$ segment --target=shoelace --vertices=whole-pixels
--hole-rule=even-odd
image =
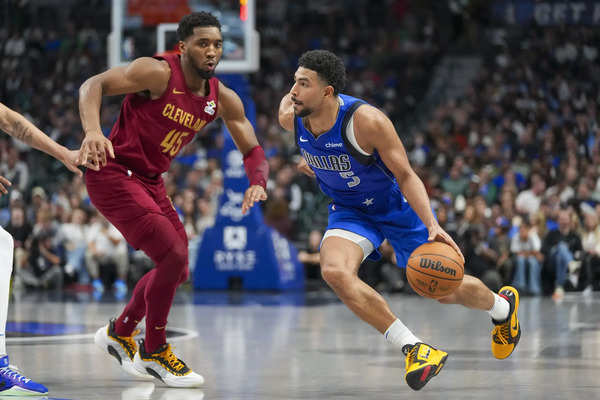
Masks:
[[[141,332],[139,331],[141,330],[137,329],[132,332],[131,336],[120,336],[119,338],[125,341],[129,346],[135,350],[137,349],[137,345],[134,338],[136,336]]]
[[[185,363],[179,359],[178,358],[172,351],[170,345],[165,351],[165,356],[166,360],[171,367],[172,368],[177,371],[181,370],[185,367]]]
[[[495,339],[499,340],[500,343],[505,345],[508,344],[508,338],[510,337],[509,328],[509,323],[507,322],[494,328],[493,335]]]
[[[11,368],[12,367],[3,367],[5,368],[0,368],[0,374],[10,380],[15,380],[24,383],[28,383],[31,379],[28,378],[19,373],[19,371]]]
[[[418,350],[418,346],[416,345],[415,344],[409,352],[408,355],[409,362],[410,364],[414,363],[418,353],[417,350]]]

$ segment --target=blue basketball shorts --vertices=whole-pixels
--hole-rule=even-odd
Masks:
[[[331,235],[344,237],[356,243],[364,249],[372,250],[369,254],[365,254],[369,259],[378,260],[381,256],[378,249],[386,238],[394,249],[398,266],[404,268],[411,253],[419,246],[428,240],[428,230],[419,217],[401,195],[389,201],[385,210],[373,213],[363,207],[352,207],[342,206],[334,202],[329,205],[329,216],[327,229],[324,237],[329,237],[332,230],[337,229],[350,232],[356,235],[345,236],[335,233]],[[364,246],[364,239],[368,240],[372,246]]]

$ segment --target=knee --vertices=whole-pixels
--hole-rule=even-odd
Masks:
[[[163,263],[169,264],[169,268],[172,268],[179,272],[172,274],[179,279],[184,272],[187,271],[188,265],[188,252],[187,245],[181,241],[177,241],[167,253],[163,258]]]
[[[326,261],[321,263],[321,273],[323,278],[331,288],[339,288],[343,287],[346,282],[352,279],[352,274],[348,271],[339,263],[329,262]]]

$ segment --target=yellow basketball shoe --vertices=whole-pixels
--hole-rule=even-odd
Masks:
[[[509,314],[506,320],[502,321],[491,320],[496,325],[492,331],[491,349],[494,356],[498,359],[505,359],[511,355],[518,343],[521,335],[521,327],[517,315],[519,304],[519,295],[517,290],[510,286],[504,286],[499,290],[499,295],[505,298],[510,304]]]
[[[406,371],[405,378],[408,385],[414,390],[420,390],[430,379],[438,374],[443,367],[448,356],[446,352],[436,349],[431,346],[424,343],[417,343],[414,345],[405,345],[402,350],[406,356]]]

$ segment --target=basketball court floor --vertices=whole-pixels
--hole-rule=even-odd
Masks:
[[[108,296],[99,301],[61,294],[37,293],[14,299],[9,316],[8,347],[12,363],[19,365],[29,375],[50,388],[48,399],[184,400],[249,399],[486,399],[596,399],[600,396],[600,293],[585,297],[574,293],[558,304],[547,298],[522,298],[519,312],[523,334],[516,352],[507,360],[495,360],[490,351],[491,322],[486,313],[466,310],[458,306],[446,306],[416,296],[400,295],[388,297],[393,309],[414,332],[428,342],[449,352],[448,361],[441,373],[419,392],[412,391],[404,381],[404,356],[385,342],[382,336],[355,317],[328,290],[314,292],[285,294],[266,294],[180,291],[169,319],[169,334],[177,354],[207,379],[203,389],[171,389],[156,381],[139,381],[124,375],[115,361],[92,345],[93,332],[123,307]]]

